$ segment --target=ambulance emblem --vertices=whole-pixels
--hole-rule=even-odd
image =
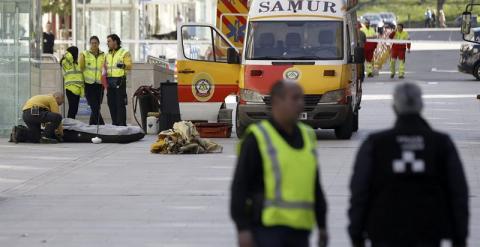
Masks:
[[[301,75],[300,71],[296,70],[286,70],[284,73],[284,79],[286,80],[290,80],[295,81],[299,80]]]
[[[201,73],[194,78],[192,85],[192,92],[194,96],[198,101],[203,102],[209,101],[212,97],[213,96],[215,87],[214,86],[212,77],[208,74],[204,73]]]

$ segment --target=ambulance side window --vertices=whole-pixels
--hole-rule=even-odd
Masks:
[[[182,40],[184,56],[188,59],[192,60],[203,61],[216,62],[227,63],[227,50],[230,46],[216,30],[208,26],[182,26]]]

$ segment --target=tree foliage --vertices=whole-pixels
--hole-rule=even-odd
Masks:
[[[57,14],[61,16],[67,16],[71,14],[72,10],[72,0],[41,0],[42,8],[42,12],[45,13],[50,13]]]

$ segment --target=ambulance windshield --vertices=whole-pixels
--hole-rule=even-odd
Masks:
[[[248,38],[246,46],[246,60],[339,60],[343,59],[344,48],[343,43],[343,21],[257,21],[250,23]]]

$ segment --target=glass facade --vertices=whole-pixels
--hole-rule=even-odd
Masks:
[[[101,41],[101,49],[106,51],[106,38],[108,34],[115,33],[122,39],[123,46],[130,51],[135,61],[140,62],[144,62],[148,56],[172,58],[176,58],[176,32],[177,24],[181,22],[191,22],[214,23],[216,16],[216,0],[84,0],[78,0],[74,7],[76,11],[74,17],[76,24],[74,29],[76,44],[81,49],[88,49],[88,41],[90,36],[95,35],[99,37]]]
[[[1,80],[0,87],[0,136],[6,136],[10,131],[13,126],[21,122],[21,109],[23,104],[30,96],[32,83],[38,83],[39,77],[37,73],[32,73],[36,64],[32,61],[39,60],[41,52],[40,50],[41,32],[40,0],[2,0],[0,3],[0,76]]]

